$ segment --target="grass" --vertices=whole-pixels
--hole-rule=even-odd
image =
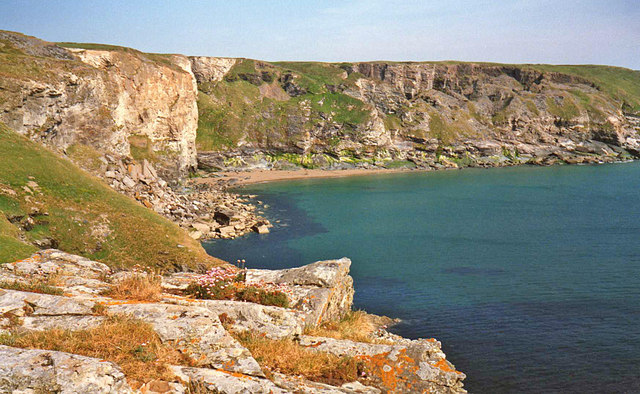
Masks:
[[[570,120],[580,115],[580,111],[572,99],[568,95],[563,95],[561,99],[555,99],[552,97],[547,97],[546,101],[547,109],[551,114],[563,120]]]
[[[546,71],[559,72],[584,78],[592,82],[602,91],[608,95],[620,101],[622,109],[629,112],[640,113],[640,71],[619,67],[596,65],[539,65],[524,65],[521,67],[532,68],[541,71]]]
[[[234,334],[241,344],[247,348],[266,373],[271,372],[277,372],[289,375],[302,376],[308,380],[335,385],[340,385],[347,382],[352,382],[358,379],[361,367],[359,361],[351,357],[339,357],[331,354],[313,351],[302,346],[290,339],[272,340],[245,332],[246,333]]]
[[[114,284],[111,288],[101,294],[117,299],[123,299],[143,301],[157,301],[161,299],[162,293],[162,276],[151,273],[137,270],[133,270],[130,275]]]
[[[15,133],[0,124],[0,179],[5,187],[15,191],[17,195],[0,194],[0,263],[14,261],[28,256],[35,250],[21,239],[21,235],[31,242],[48,235],[57,241],[60,249],[106,263],[115,268],[126,268],[138,265],[165,270],[175,270],[183,268],[202,268],[221,262],[207,255],[202,246],[176,225],[131,199],[112,190],[98,179],[77,168],[69,161],[60,158],[45,148]],[[6,210],[28,212],[35,205],[50,215],[39,219],[34,230],[22,233],[5,219]],[[32,196],[21,189],[32,178],[40,187]],[[105,225],[109,230],[107,236],[96,234],[94,229]]]
[[[374,316],[370,315],[363,311],[349,311],[340,321],[331,321],[322,323],[319,327],[310,327],[305,330],[305,335],[328,337],[342,340],[342,339],[368,343],[374,342],[373,333],[378,326],[374,320]]]
[[[153,379],[172,380],[174,376],[167,365],[191,364],[188,359],[177,351],[162,344],[158,336],[150,325],[142,321],[126,316],[109,316],[101,325],[90,329],[75,331],[56,329],[23,333],[13,332],[0,338],[0,344],[22,348],[51,350],[77,354],[113,362],[120,366],[128,379],[145,382]]]
[[[9,282],[8,281],[0,282],[0,288],[27,292],[31,292],[43,294],[58,295],[62,295],[64,294],[63,290],[52,286],[45,281],[32,280],[28,282],[21,282],[17,281]]]

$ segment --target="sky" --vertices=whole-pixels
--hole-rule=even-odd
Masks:
[[[131,47],[147,52],[210,56],[245,57],[265,60],[350,61],[386,60],[395,61],[450,60],[514,63],[588,64],[604,64],[640,69],[640,0],[505,0],[501,1],[469,0],[432,1],[356,0],[351,1],[253,0],[206,1],[200,0],[0,0],[0,29],[17,31],[50,41],[95,42]]]

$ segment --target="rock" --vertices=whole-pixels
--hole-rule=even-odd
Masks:
[[[127,384],[125,376],[117,365],[110,362],[72,354],[54,351],[21,349],[4,346],[0,346],[0,392],[7,393],[46,393],[50,392],[65,393],[132,393],[131,388]]]
[[[219,223],[222,225],[227,225],[230,223],[231,219],[234,215],[234,213],[229,211],[221,210],[219,210],[214,213],[214,219]]]
[[[427,340],[405,341],[405,344],[397,345],[374,344],[354,342],[349,340],[337,340],[332,338],[301,336],[300,344],[314,351],[325,352],[340,356],[347,356],[354,357],[363,363],[368,378],[375,380],[375,385],[385,391],[400,392],[411,392],[464,393],[462,380],[466,377],[462,372],[456,371],[454,366],[446,360],[445,354],[441,350],[439,342],[433,339]]]
[[[195,230],[197,231],[193,231],[189,232],[189,236],[194,239],[197,240],[201,238],[202,238],[203,234],[202,232]]]
[[[266,225],[262,225],[258,226],[254,226],[255,231],[260,234],[266,234],[270,232],[269,227]]]
[[[110,268],[102,263],[90,260],[80,256],[70,254],[54,249],[50,249],[37,252],[29,258],[11,263],[2,265],[1,269],[10,271],[18,275],[25,276],[35,275],[41,273],[48,275],[74,276],[89,279],[98,279],[103,278],[111,273]]]
[[[273,375],[272,379],[277,385],[294,393],[325,394],[341,394],[346,393],[353,394],[357,393],[370,394],[378,394],[382,391],[376,388],[364,385],[358,382],[354,382],[346,383],[340,387],[333,386],[307,380],[301,377],[289,376],[277,372],[272,374]]]
[[[123,184],[128,188],[133,188],[136,184],[136,183],[133,179],[128,176],[125,176],[122,181]]]
[[[271,394],[286,393],[290,392],[277,387],[274,383],[267,379],[251,376],[210,369],[196,368],[179,366],[175,366],[171,369],[177,377],[186,382],[191,382],[197,386],[202,387],[208,392],[230,394],[245,394],[256,393]]]
[[[274,306],[266,306],[252,303],[237,301],[209,300],[203,300],[202,305],[217,315],[225,314],[234,321],[232,327],[234,331],[247,331],[261,334],[271,339],[291,338],[302,334],[305,325],[304,320],[304,315],[298,311]]]
[[[204,234],[206,234],[210,232],[211,230],[208,224],[197,222],[192,224],[192,227],[197,230]]]
[[[57,296],[46,294],[0,289],[0,314],[9,313],[18,316],[23,316],[27,314],[31,316],[50,316],[73,315],[92,315],[92,309],[95,303],[94,301],[78,299],[69,297]],[[27,313],[26,306],[29,310]]]
[[[232,226],[227,226],[223,227],[220,227],[218,230],[220,234],[223,238],[226,238],[235,235],[236,232],[234,227]]]
[[[108,309],[110,313],[129,314],[151,324],[163,342],[167,342],[178,348],[183,353],[188,355],[197,362],[198,366],[222,369],[228,371],[263,377],[264,375],[258,363],[254,360],[249,351],[228,334],[215,314],[204,308],[164,304],[143,304],[121,303],[123,304],[110,305]]]
[[[247,284],[264,282],[289,285],[292,292],[291,300],[293,307],[307,313],[306,325],[317,325],[324,321],[340,319],[351,307],[353,300],[353,279],[348,274],[351,262],[347,257],[337,260],[330,260],[318,262],[297,268],[278,270],[247,270]]]

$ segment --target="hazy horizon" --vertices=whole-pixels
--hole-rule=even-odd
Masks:
[[[0,3],[0,29],[16,31],[52,42],[92,42],[130,47],[146,52],[225,57],[241,57],[273,61],[319,61],[323,62],[376,61],[453,61],[505,63],[598,64],[640,69],[640,8],[632,1],[568,1],[564,2],[519,0],[505,4],[494,1],[369,1],[327,2],[283,1],[272,2],[244,1],[229,3],[218,1],[196,1],[185,3],[174,1],[141,1],[130,4],[122,0],[108,2],[11,0]]]

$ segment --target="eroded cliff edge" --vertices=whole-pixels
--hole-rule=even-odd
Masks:
[[[436,169],[445,167],[496,166],[520,164],[592,163],[631,159],[639,155],[640,72],[608,66],[512,65],[450,62],[400,63],[395,62],[339,63],[330,64],[291,62],[270,63],[238,58],[231,67],[226,59],[220,59],[224,66],[209,66],[217,72],[196,72],[199,91],[199,130],[197,142],[201,167],[257,169],[290,168],[415,167]],[[201,71],[206,66],[200,58],[196,64]]]

